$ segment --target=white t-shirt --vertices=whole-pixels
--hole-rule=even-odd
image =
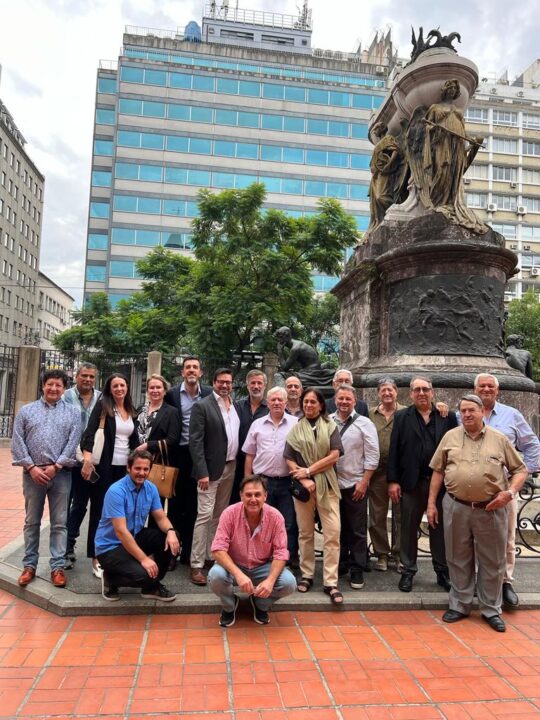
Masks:
[[[129,438],[134,430],[134,423],[132,418],[130,415],[127,420],[124,420],[119,413],[115,410],[116,431],[112,461],[112,465],[117,466],[125,466],[127,463],[127,459],[130,451],[129,444]]]

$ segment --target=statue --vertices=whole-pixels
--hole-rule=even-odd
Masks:
[[[453,43],[456,39],[461,45],[461,37],[459,33],[453,32],[446,36],[442,36],[438,29],[434,29],[429,32],[427,37],[429,42],[431,38],[436,38],[435,42],[434,42],[429,45],[429,49],[434,48],[446,48],[451,50],[457,53],[457,50],[453,47]]]
[[[532,380],[533,378],[532,354],[528,351],[523,349],[523,336],[519,334],[512,334],[507,337],[506,360],[509,366],[519,371]]]
[[[411,57],[408,65],[414,63],[421,54],[428,50],[439,48],[445,48],[457,53],[452,43],[456,40],[461,44],[461,37],[459,33],[453,32],[446,36],[443,36],[438,29],[432,29],[428,34],[425,41],[423,37],[423,27],[419,27],[418,37],[417,38],[413,27],[411,27],[412,33],[411,41],[413,46]]]
[[[407,168],[402,150],[399,146],[397,139],[388,134],[386,124],[382,122],[377,122],[371,131],[380,139],[374,148],[370,166],[372,177],[369,190],[370,206],[370,224],[367,231],[368,233],[377,227],[382,222],[389,207],[397,202],[402,202],[406,197],[406,186]]]
[[[279,366],[282,373],[278,374],[278,379],[284,379],[295,366],[301,369],[294,371],[301,381],[304,387],[315,386],[330,386],[335,372],[333,368],[324,368],[321,363],[316,349],[301,340],[293,340],[291,331],[289,327],[283,326],[274,333],[277,343],[277,351]]]

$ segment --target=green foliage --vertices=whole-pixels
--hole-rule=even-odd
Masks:
[[[314,298],[302,322],[296,325],[293,330],[294,336],[318,349],[322,360],[337,365],[339,358],[339,340],[340,306],[336,296],[329,294]]]
[[[522,334],[524,339],[523,348],[531,352],[533,360],[534,378],[536,381],[540,381],[540,308],[539,295],[532,290],[528,290],[520,299],[512,300],[509,305],[508,310],[508,317],[505,327],[506,335],[515,334]]]

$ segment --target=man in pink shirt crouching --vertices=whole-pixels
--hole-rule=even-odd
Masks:
[[[247,475],[240,484],[240,502],[230,506],[222,512],[211,549],[215,562],[208,575],[209,588],[220,598],[222,609],[219,622],[221,627],[231,627],[234,623],[239,600],[234,591],[234,585],[241,591],[249,594],[255,622],[262,625],[269,624],[269,611],[275,601],[296,591],[296,579],[285,566],[289,557],[284,518],[278,510],[266,504],[267,488],[265,479],[258,475]]]

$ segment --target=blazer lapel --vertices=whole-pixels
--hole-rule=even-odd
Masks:
[[[413,428],[415,433],[420,440],[422,440],[421,430],[420,430],[418,417],[417,415],[415,406],[411,405],[409,409],[410,419],[410,423]]]

